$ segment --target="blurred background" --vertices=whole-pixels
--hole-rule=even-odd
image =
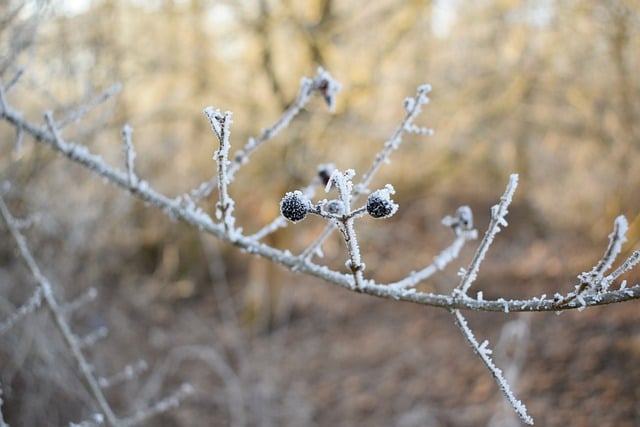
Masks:
[[[432,137],[410,135],[373,182],[373,189],[393,183],[400,212],[388,221],[361,220],[358,228],[368,275],[382,282],[396,280],[428,263],[454,237],[439,221],[463,203],[472,206],[481,233],[512,172],[520,174],[520,185],[509,218],[510,227],[501,233],[475,287],[488,298],[550,295],[571,290],[577,273],[590,269],[603,253],[615,216],[625,214],[631,224],[624,255],[637,248],[640,234],[640,170],[635,166],[640,150],[640,5],[639,1],[392,0],[173,0],[0,1],[0,77],[4,84],[25,70],[7,99],[30,120],[41,123],[45,109],[60,121],[119,82],[122,91],[65,129],[65,138],[85,144],[113,165],[124,165],[120,128],[132,125],[138,175],[171,198],[191,190],[216,173],[212,156],[217,143],[201,110],[208,105],[233,112],[232,145],[236,149],[275,121],[296,95],[302,75],[312,77],[321,65],[342,84],[333,113],[316,97],[285,131],[255,154],[231,186],[239,224],[250,234],[277,216],[281,195],[312,182],[319,164],[330,162],[363,173],[404,116],[402,101],[424,83],[432,84],[431,101],[417,122],[436,131]],[[178,409],[154,419],[151,425],[354,426],[362,425],[427,426],[517,425],[486,369],[473,355],[447,312],[351,294],[245,255],[164,216],[30,140],[5,123],[0,123],[0,179],[12,183],[6,197],[15,215],[36,215],[35,225],[25,231],[36,257],[63,299],[71,299],[93,285],[100,296],[73,317],[79,332],[106,325],[111,335],[89,351],[99,373],[115,372],[138,358],[146,359],[153,371],[109,392],[117,411],[124,414],[188,380],[198,392]],[[514,325],[526,333],[514,344],[504,340],[498,349],[506,365],[514,367],[515,388],[540,426],[638,425],[640,421],[640,326],[636,302],[578,313],[518,315],[469,314],[472,327],[494,345]],[[5,416],[10,425],[60,425],[88,417],[92,408],[45,310],[0,337],[0,360]],[[32,294],[34,286],[4,229],[0,243],[0,311],[3,319]],[[269,244],[299,252],[314,239],[325,224],[312,217],[267,238]],[[470,261],[470,247],[457,263],[420,289],[448,293],[457,283],[455,271]],[[347,255],[336,235],[325,244],[326,263],[340,270]],[[213,210],[215,194],[206,205]]]

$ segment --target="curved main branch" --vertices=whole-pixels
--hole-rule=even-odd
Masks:
[[[33,137],[36,141],[46,145],[71,160],[81,165],[115,185],[126,190],[139,199],[159,209],[171,218],[180,220],[250,253],[270,260],[291,270],[316,277],[349,290],[355,289],[353,275],[339,272],[315,263],[304,257],[266,245],[237,231],[231,236],[225,230],[223,224],[217,223],[206,213],[192,203],[185,203],[181,198],[171,198],[153,189],[145,180],[130,180],[126,171],[108,165],[101,157],[91,153],[87,147],[65,141],[59,133],[25,120],[21,114],[11,108],[0,89],[0,118]],[[529,299],[506,300],[501,298],[494,300],[473,299],[465,295],[451,295],[427,293],[378,283],[372,280],[364,280],[360,292],[378,297],[409,302],[448,309],[453,309],[496,312],[558,311],[617,303],[636,299],[640,299],[640,286],[636,285],[628,288],[581,296],[567,303],[557,299],[533,297]],[[640,257],[640,252],[635,252],[635,258]]]

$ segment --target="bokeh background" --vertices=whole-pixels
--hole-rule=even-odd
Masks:
[[[489,207],[501,196],[510,173],[520,173],[520,186],[505,230],[485,263],[476,287],[487,297],[525,297],[571,290],[577,273],[590,269],[603,253],[615,216],[625,214],[631,223],[626,254],[640,241],[639,157],[640,134],[640,5],[639,1],[551,0],[538,1],[310,0],[146,0],[6,1],[0,3],[0,75],[5,84],[22,68],[25,73],[7,98],[31,120],[41,122],[45,109],[61,120],[118,82],[122,90],[66,129],[65,138],[85,144],[114,165],[124,165],[120,130],[125,123],[133,126],[138,175],[171,197],[189,191],[213,175],[216,141],[201,110],[208,105],[233,112],[232,145],[237,148],[275,121],[296,96],[301,76],[312,76],[321,65],[343,85],[333,114],[317,97],[283,133],[258,151],[229,188],[237,203],[238,223],[250,233],[278,216],[278,202],[285,192],[308,185],[322,162],[363,173],[403,117],[402,101],[424,83],[432,84],[431,102],[417,122],[436,131],[432,137],[410,135],[373,183],[376,188],[392,182],[401,211],[386,221],[363,220],[358,228],[368,274],[382,282],[398,279],[428,263],[453,237],[439,222],[463,203],[472,206],[480,231],[487,224]],[[108,392],[117,410],[125,414],[187,380],[197,388],[195,396],[149,425],[246,425],[267,426],[432,426],[517,425],[493,382],[444,311],[351,294],[253,258],[173,221],[0,123],[0,180],[12,183],[5,196],[16,215],[35,215],[35,224],[25,231],[36,256],[62,298],[71,299],[90,287],[98,289],[98,299],[73,315],[79,333],[106,324],[111,334],[89,351],[98,372],[107,374],[143,357],[152,371]],[[640,424],[640,317],[635,302],[578,313],[518,315],[469,314],[478,336],[496,343],[516,324],[522,338],[499,346],[497,358],[513,368],[517,392],[540,426],[631,426]],[[61,341],[44,310],[0,337],[0,360],[5,416],[10,425],[61,425],[87,417],[93,410]],[[0,312],[4,318],[32,293],[35,285],[18,258],[5,229],[0,229]],[[268,244],[300,252],[323,227],[322,221],[312,218],[268,237]],[[456,285],[456,270],[470,261],[471,247],[454,266],[420,288],[447,293]],[[325,244],[326,263],[340,269],[346,255],[338,237]]]

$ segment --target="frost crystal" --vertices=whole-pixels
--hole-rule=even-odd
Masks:
[[[296,190],[297,191],[286,193],[280,203],[280,209],[283,217],[295,223],[305,218],[311,206],[309,199],[300,191]]]

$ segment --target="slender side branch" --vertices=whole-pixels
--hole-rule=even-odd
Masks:
[[[24,317],[33,312],[41,305],[43,296],[42,294],[42,290],[39,286],[34,292],[30,298],[20,307],[15,311],[10,314],[0,325],[0,335],[2,334],[11,328]]]
[[[126,156],[125,163],[129,184],[131,187],[135,186],[138,181],[135,171],[135,164],[136,153],[133,145],[132,138],[133,129],[129,125],[125,125],[121,131],[122,135],[125,155]]]
[[[127,365],[119,372],[109,377],[102,377],[98,378],[99,385],[104,389],[106,389],[115,385],[119,384],[136,377],[140,374],[148,370],[148,366],[145,360],[138,360],[136,363]]]
[[[603,256],[589,272],[584,272],[578,275],[579,283],[575,285],[574,291],[570,292],[565,296],[558,294],[556,298],[560,307],[565,307],[570,301],[577,300],[582,304],[585,294],[589,293],[600,295],[608,290],[611,284],[623,274],[635,267],[640,261],[640,251],[634,251],[623,264],[607,276],[603,276],[612,266],[622,249],[622,245],[626,240],[626,233],[628,230],[628,223],[625,217],[620,214],[614,222],[614,228],[612,232],[609,236],[610,241],[606,250]]]
[[[78,121],[87,114],[100,105],[116,95],[121,91],[122,87],[121,83],[116,83],[107,89],[90,102],[82,104],[81,107],[67,115],[67,117],[58,123],[58,127],[61,129],[69,125]]]
[[[84,292],[73,300],[65,303],[62,307],[66,315],[74,311],[88,303],[96,299],[98,293],[96,288],[90,287]]]
[[[148,408],[138,411],[132,416],[122,421],[122,425],[125,427],[129,427],[141,424],[141,423],[154,416],[179,406],[181,401],[194,392],[193,386],[187,383],[183,383],[174,393],[158,401]]]
[[[107,401],[93,373],[91,366],[84,356],[79,342],[65,319],[64,312],[54,297],[52,287],[49,281],[41,271],[34,258],[27,244],[26,240],[19,230],[15,225],[15,220],[5,203],[1,195],[0,198],[0,213],[18,247],[21,256],[27,265],[42,291],[45,302],[54,320],[74,358],[84,381],[88,388],[110,425],[115,426],[121,425]]]
[[[522,421],[527,424],[533,425],[534,421],[532,417],[528,415],[525,405],[515,397],[501,371],[494,363],[490,356],[492,352],[488,347],[488,343],[486,340],[480,345],[469,327],[466,320],[459,310],[455,309],[450,311],[454,315],[455,323],[461,331],[472,348],[475,354],[479,356],[494,378],[498,386]]]
[[[8,93],[15,87],[20,80],[23,75],[24,75],[25,69],[24,67],[20,67],[9,81],[4,88],[4,92]]]
[[[400,290],[414,287],[423,281],[427,279],[437,272],[443,270],[449,263],[458,258],[459,255],[466,242],[477,238],[477,230],[462,230],[457,236],[450,246],[441,251],[438,255],[434,257],[433,263],[419,271],[413,272],[403,279],[393,283],[389,284],[389,287]]]
[[[518,174],[512,174],[505,192],[501,198],[499,204],[492,207],[490,224],[468,268],[465,272],[459,284],[454,290],[454,294],[461,294],[466,295],[468,290],[477,277],[480,266],[485,257],[488,250],[496,235],[502,229],[499,227],[505,227],[508,225],[505,218],[508,212],[508,207],[512,200],[513,196],[518,184]]]
[[[228,111],[223,114],[218,110],[215,110],[211,107],[207,107],[204,111],[210,122],[211,126],[219,141],[219,147],[214,156],[217,166],[219,201],[217,204],[216,217],[222,221],[225,231],[232,239],[235,232],[235,219],[233,215],[234,203],[233,199],[229,196],[228,187],[231,181],[228,172],[228,167],[229,163],[228,156],[230,148],[230,126],[232,122],[231,117],[232,113]]]

